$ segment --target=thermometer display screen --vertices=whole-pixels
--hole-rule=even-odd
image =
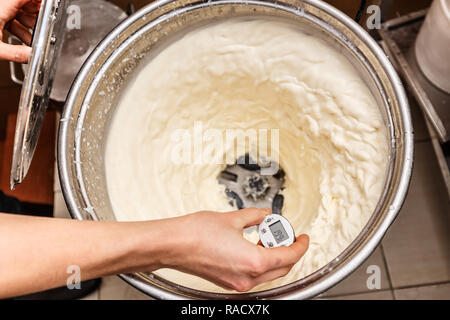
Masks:
[[[277,221],[269,226],[270,230],[274,237],[277,243],[278,244],[289,238],[289,237],[286,231],[281,222],[282,221]]]

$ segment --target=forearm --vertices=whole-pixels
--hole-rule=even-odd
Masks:
[[[172,268],[201,277],[227,289],[246,291],[263,282],[269,281],[285,275],[301,257],[308,247],[309,239],[306,235],[299,236],[292,246],[267,249],[248,242],[242,235],[243,229],[260,223],[271,210],[250,208],[243,210],[225,213],[203,211],[175,218],[141,222],[101,222],[46,218],[0,214],[0,298],[15,296],[65,285],[69,276],[67,267],[75,265],[79,267],[81,281],[106,275],[142,271],[150,272],[160,268]]]
[[[127,223],[81,221],[0,214],[0,298],[19,295],[65,285],[68,277],[67,268],[72,265],[79,266],[81,273],[81,280],[87,280],[105,275],[142,270],[155,270],[161,266],[162,255],[169,250],[166,243],[162,245],[160,234],[164,233],[168,225],[157,221],[153,222]]]

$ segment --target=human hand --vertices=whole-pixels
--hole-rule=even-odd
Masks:
[[[67,284],[67,266],[76,265],[81,269],[82,281],[113,274],[139,272],[149,272],[162,268],[172,268],[204,278],[222,287],[239,291],[247,291],[259,284],[285,275],[304,254],[309,244],[309,237],[303,234],[289,247],[267,248],[253,244],[243,238],[242,230],[246,227],[259,224],[270,211],[251,208],[227,213],[209,212],[200,212],[176,218],[133,222],[80,221],[66,219],[48,218],[6,214],[0,214],[0,251],[3,259],[0,265],[0,299],[49,289]],[[79,241],[82,234],[83,241]]]
[[[240,292],[248,291],[257,285],[286,275],[307,250],[310,238],[306,235],[300,235],[290,247],[266,248],[251,243],[244,238],[242,232],[244,228],[260,224],[271,210],[263,209],[250,208],[232,212],[222,213],[204,211],[172,219],[172,231],[170,236],[172,244],[161,260],[162,267],[172,268],[204,278],[226,289],[233,289]]]
[[[0,59],[12,61],[20,63],[27,63],[32,49],[29,46],[31,43],[32,36],[29,30],[34,27],[40,8],[41,0],[0,0]],[[3,42],[3,34],[4,30],[7,30],[22,40],[27,45],[11,45]]]

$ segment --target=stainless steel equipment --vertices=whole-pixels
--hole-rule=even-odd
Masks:
[[[428,10],[422,10],[390,20],[384,23],[379,31],[380,35],[383,40],[382,45],[388,56],[390,56],[396,68],[408,84],[408,88],[411,92],[424,113],[427,125],[438,162],[447,190],[450,196],[450,156],[444,147],[450,143],[450,94],[441,90],[428,80],[419,67],[416,57],[416,52],[414,44],[421,28]]]
[[[103,38],[120,22],[127,17],[126,13],[113,4],[102,0],[70,0],[68,9],[73,8],[78,8],[80,17],[80,24],[79,28],[65,28],[64,37],[64,42],[58,59],[59,63],[56,69],[54,81],[50,97],[52,100],[64,102],[77,73],[89,55]]]
[[[11,171],[11,188],[22,181],[26,175],[33,156],[42,123],[49,101],[64,102],[71,85],[83,63],[98,43],[121,21],[128,16],[120,8],[108,2],[101,0],[84,1],[80,0],[52,0],[43,2],[33,35],[32,51],[29,63],[20,65],[25,76],[23,80],[16,72],[17,68],[15,62],[10,62],[11,77],[12,81],[22,86],[16,130],[13,159]],[[72,9],[76,11],[79,26],[68,28],[66,21],[70,19]],[[20,44],[21,42],[17,37],[12,36],[8,39],[9,43]]]
[[[282,19],[298,24],[304,31],[322,39],[345,55],[353,64],[367,84],[378,103],[388,131],[390,148],[388,173],[385,179],[385,188],[377,206],[367,224],[355,240],[337,257],[319,270],[304,278],[284,286],[265,291],[241,294],[220,294],[199,291],[177,285],[153,274],[138,273],[120,276],[137,288],[154,297],[163,299],[178,298],[224,298],[228,299],[265,298],[291,298],[300,299],[313,297],[336,284],[352,272],[372,253],[397,215],[405,198],[410,181],[413,159],[413,133],[408,104],[401,81],[385,54],[373,39],[352,20],[339,11],[323,2],[315,0],[250,1],[222,0],[199,1],[195,0],[182,0],[176,1],[160,0],[148,5],[127,19],[115,29],[97,46],[80,71],[70,91],[60,125],[58,145],[58,161],[62,190],[71,215],[76,219],[99,220],[115,220],[107,192],[104,169],[103,152],[109,121],[114,112],[118,96],[142,61],[157,53],[166,43],[187,29],[234,17],[266,17]]]
[[[422,72],[430,82],[443,91],[450,94],[450,14],[450,0],[434,0],[428,10],[427,15],[415,40],[415,52],[416,60]]]
[[[50,99],[57,102],[64,102],[71,85],[82,65],[92,51],[107,34],[120,22],[127,17],[126,13],[118,7],[111,3],[103,0],[69,0],[67,7],[68,15],[66,15],[67,21],[73,21],[70,23],[66,23],[65,29],[63,25],[66,21],[60,21],[58,28],[64,29],[61,35],[62,40],[61,51],[58,55],[53,84],[51,86]],[[18,64],[14,62],[10,62],[11,80],[17,84],[22,85],[23,81],[21,77],[17,72]],[[21,40],[16,37],[11,35],[8,39],[9,44],[23,44]],[[28,64],[20,64],[23,74],[27,74]],[[71,26],[75,22],[80,24]]]
[[[450,95],[434,86],[423,74],[418,65],[415,54],[414,43],[426,16],[427,10],[416,12],[385,22],[379,32],[381,37],[385,43],[387,49],[391,55],[399,65],[399,70],[411,88],[413,93],[426,115],[438,134],[441,141],[445,142],[450,140],[450,109],[449,107]]]

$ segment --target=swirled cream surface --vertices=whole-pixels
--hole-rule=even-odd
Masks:
[[[283,214],[292,224],[297,235],[305,233],[310,236],[310,248],[287,276],[259,286],[253,290],[268,289],[295,281],[321,268],[341,253],[356,237],[369,219],[382,193],[388,162],[387,132],[375,99],[355,69],[344,56],[321,40],[304,33],[291,24],[261,19],[248,20],[230,20],[190,31],[163,49],[144,66],[122,94],[110,126],[105,155],[105,162],[108,191],[116,218],[120,221],[151,220],[178,216],[202,210],[225,211],[233,210],[216,176],[227,166],[223,161],[201,161],[194,137],[196,124],[201,124],[203,132],[212,129],[223,132],[229,129],[277,129],[279,133],[278,146],[266,154],[276,155],[286,175]],[[176,271],[164,269],[155,273],[178,284],[201,290],[220,292],[224,290],[203,279]],[[208,157],[207,153],[224,154],[234,149],[235,140],[226,142],[220,148],[203,147],[202,156]],[[256,243],[257,234],[249,234],[247,239]],[[215,241],[213,233],[206,241]]]

